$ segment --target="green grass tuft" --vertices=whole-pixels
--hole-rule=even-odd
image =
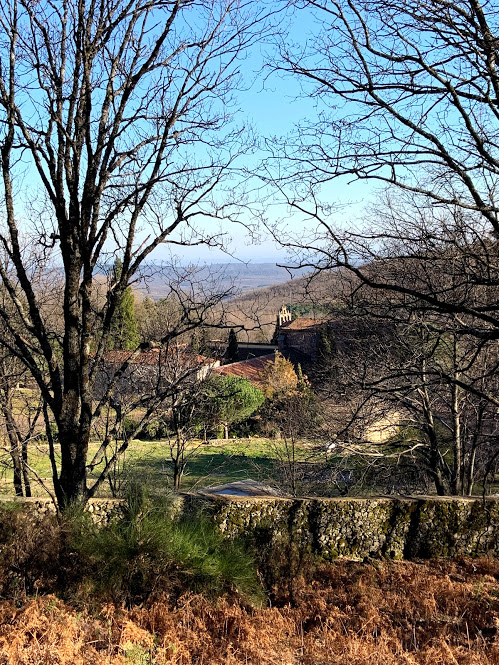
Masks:
[[[128,606],[153,599],[165,594],[175,596],[188,590],[199,592],[212,597],[225,593],[236,593],[247,602],[258,605],[264,603],[264,595],[257,578],[256,565],[241,543],[226,542],[202,516],[177,521],[171,518],[171,506],[165,501],[150,501],[142,491],[129,493],[126,516],[104,527],[97,528],[86,521],[83,529],[80,516],[72,522],[69,543],[83,565],[81,586],[91,595],[96,593]]]

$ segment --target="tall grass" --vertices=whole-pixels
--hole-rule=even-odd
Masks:
[[[104,527],[95,527],[86,516],[78,515],[71,518],[69,545],[84,566],[84,583],[89,593],[107,596],[114,602],[121,602],[128,606],[138,602],[151,601],[166,594],[174,597],[188,590],[214,597],[226,593],[236,594],[251,604],[262,604],[264,595],[258,580],[255,562],[241,543],[226,541],[203,516],[178,519],[172,518],[172,505],[166,500],[150,500],[142,490],[132,487],[128,493],[126,510],[124,516]]]
[[[257,576],[256,564],[242,543],[225,541],[205,518],[197,516],[181,519],[172,518],[172,504],[166,500],[150,500],[142,491],[132,487],[128,493],[126,510],[124,516],[105,526],[96,526],[88,514],[78,507],[66,511],[63,520],[58,523],[54,515],[41,519],[18,513],[0,514],[0,597],[23,600],[28,596],[40,593],[55,593],[78,604],[112,602],[129,607],[169,596],[171,601],[188,591],[201,593],[210,598],[225,594],[231,594],[252,605],[261,605],[266,600]]]

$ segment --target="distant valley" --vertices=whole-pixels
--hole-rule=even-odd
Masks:
[[[166,296],[170,293],[169,280],[172,275],[175,279],[184,270],[192,276],[192,282],[216,281],[220,291],[231,290],[235,296],[246,292],[282,284],[289,281],[293,277],[298,277],[306,273],[305,269],[290,271],[278,266],[274,263],[246,263],[235,262],[231,263],[203,265],[195,268],[190,274],[187,268],[179,268],[163,267],[155,270],[150,266],[143,281],[134,286],[135,290],[156,300]]]

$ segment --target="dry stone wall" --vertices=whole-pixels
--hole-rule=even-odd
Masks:
[[[116,499],[90,499],[85,509],[91,514],[93,520],[98,524],[105,524],[123,514],[124,502]],[[26,510],[29,514],[42,516],[49,513],[56,513],[55,504],[50,499],[36,498],[24,498],[20,499],[4,498],[0,500],[0,510],[2,507],[1,503],[13,506],[17,506],[21,509]]]
[[[417,497],[404,499],[376,498],[295,499],[272,497],[256,497],[206,496],[185,494],[175,505],[175,516],[191,512],[202,512],[213,520],[218,529],[228,538],[250,537],[261,543],[269,544],[282,542],[296,546],[299,550],[316,554],[328,560],[343,557],[362,559],[379,555],[398,559],[451,557],[461,555],[475,556],[486,555],[499,556],[499,499]],[[123,514],[123,502],[111,499],[103,500],[90,500],[87,508],[96,523],[104,524]],[[55,510],[49,499],[24,499],[16,502],[31,513],[42,515]]]
[[[403,499],[382,498],[297,499],[269,498],[214,497],[204,502],[204,510],[210,514],[221,531],[229,537],[256,535],[260,543],[282,539],[331,561],[340,556],[358,559],[381,555],[397,559],[447,557],[462,555],[476,556],[483,555],[499,556],[499,501],[495,499],[472,499],[423,497]],[[194,498],[193,503],[200,509],[200,500]]]

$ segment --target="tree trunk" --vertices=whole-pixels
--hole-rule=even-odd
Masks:
[[[452,387],[452,396],[451,407],[453,426],[453,467],[451,487],[452,494],[460,496],[463,492],[463,455],[461,429],[461,418],[459,408],[459,403],[460,389],[455,383]],[[461,377],[456,372],[456,380]]]
[[[174,491],[180,491],[182,479],[185,467],[185,463],[183,459],[178,457],[174,460],[173,481]]]
[[[88,440],[78,436],[78,423],[76,421],[71,428],[66,425],[59,426],[59,440],[61,453],[60,474],[54,490],[61,510],[73,504],[86,501],[87,497],[87,471],[85,462],[88,449]]]
[[[22,464],[20,452],[19,440],[15,423],[13,418],[12,411],[11,395],[8,394],[5,399],[6,401],[2,404],[2,408],[5,419],[6,426],[10,447],[10,454],[13,465],[13,482],[16,496],[23,496],[22,473]]]
[[[466,495],[471,496],[473,491],[474,483],[474,477],[476,454],[476,446],[474,446],[470,454],[466,470]]]
[[[22,472],[22,466],[17,446],[15,447],[11,447],[10,453],[13,465],[13,480],[14,488],[16,496],[23,497]]]
[[[176,425],[175,444],[176,447],[175,452],[172,456],[174,464],[173,479],[174,491],[180,491],[181,481],[185,467],[184,452],[184,443],[179,425]]]
[[[173,481],[174,489],[175,491],[179,491],[181,486],[181,481],[183,473],[182,472],[181,466],[175,463],[174,468],[174,474]]]
[[[24,440],[22,444],[22,469],[24,485],[25,493],[25,497],[31,497],[31,490],[29,473],[28,468],[28,441]]]
[[[428,387],[426,384],[426,364],[423,360],[422,369],[423,379],[425,382],[421,390],[423,414],[425,422],[424,430],[428,438],[429,444],[428,458],[429,460],[428,470],[434,481],[437,495],[444,497],[447,493],[442,471],[441,456],[439,448],[439,442],[432,410],[430,397],[428,391]]]

